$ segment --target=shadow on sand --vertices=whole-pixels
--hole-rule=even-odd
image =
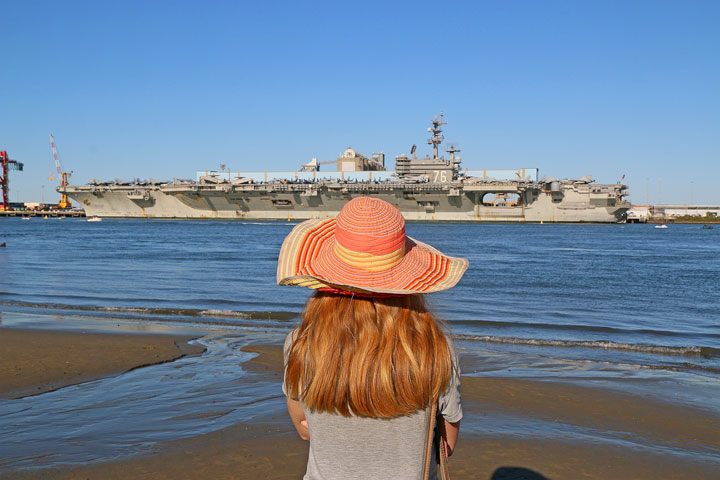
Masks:
[[[520,467],[501,467],[496,469],[490,480],[552,480],[539,473],[529,469]]]

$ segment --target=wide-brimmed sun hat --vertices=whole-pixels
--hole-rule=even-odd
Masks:
[[[283,243],[278,260],[277,279],[278,285],[291,285],[307,287],[312,289],[327,288],[346,292],[400,295],[433,293],[451,288],[459,281],[469,265],[468,259],[447,256],[430,246],[405,235],[405,220],[398,209],[383,200],[369,197],[359,197],[348,201],[336,218],[308,220],[294,227]]]

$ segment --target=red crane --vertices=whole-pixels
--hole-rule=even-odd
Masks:
[[[17,162],[19,161],[9,159],[6,151],[0,151],[0,163],[2,167],[2,176],[0,176],[0,184],[2,187],[2,202],[0,205],[0,211],[9,210],[9,203],[8,199],[9,189],[9,179],[8,174],[10,169],[21,171],[23,170],[23,163]]]

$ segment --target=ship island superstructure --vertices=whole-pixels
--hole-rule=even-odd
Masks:
[[[458,145],[450,143],[446,149],[447,159],[440,154],[445,120],[442,114],[431,122],[429,143],[432,147],[432,156],[416,157],[414,144],[409,155],[402,154],[395,157],[395,171],[386,170],[384,153],[373,153],[370,158],[348,147],[337,160],[321,162],[315,159],[293,172],[249,172],[199,171],[195,180],[113,182],[91,181],[88,185],[59,187],[58,192],[68,195],[84,207],[86,215],[109,218],[236,219],[241,220],[300,220],[335,216],[347,201],[358,196],[375,196],[395,205],[408,221],[515,222],[564,222],[615,223],[624,221],[630,205],[626,200],[628,186],[621,184],[596,184],[590,176],[577,179],[539,178],[538,168],[523,168],[515,170],[462,170]],[[331,163],[337,164],[337,172],[324,171],[322,166]]]

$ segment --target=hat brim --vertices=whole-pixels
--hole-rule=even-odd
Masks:
[[[277,281],[279,285],[290,285],[301,286],[313,289],[328,287],[359,293],[367,292],[403,295],[432,293],[448,289],[456,285],[467,269],[469,263],[467,259],[447,256],[431,246],[406,236],[405,254],[398,264],[384,271],[370,271],[350,265],[342,261],[335,253],[335,219],[312,219],[297,225],[286,238],[282,245],[278,260]]]

